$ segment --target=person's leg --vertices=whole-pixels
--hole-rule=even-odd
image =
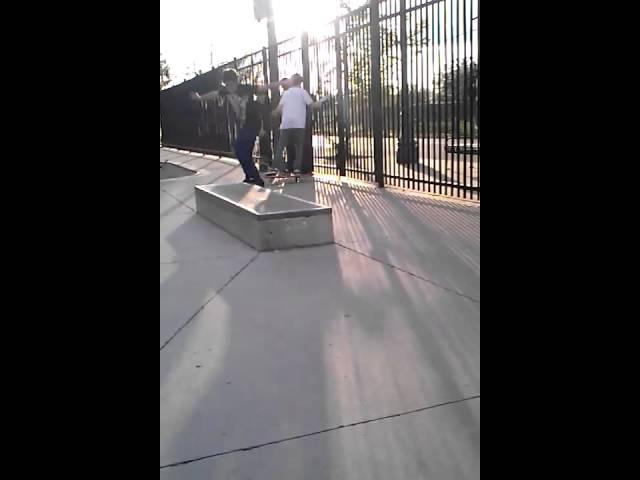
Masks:
[[[267,172],[270,166],[271,166],[272,160],[271,140],[269,134],[265,133],[266,134],[259,137],[260,161],[260,171]]]
[[[278,140],[276,145],[276,149],[274,157],[274,167],[281,171],[285,169],[283,158],[284,149],[287,145],[289,136],[289,129],[280,129]]]
[[[292,129],[292,138],[296,154],[294,160],[294,172],[300,172],[302,167],[302,159],[304,152],[304,139],[305,129]]]
[[[294,160],[296,155],[296,151],[295,146],[291,137],[290,135],[289,140],[286,148],[287,154],[287,167],[286,167],[289,172],[292,172],[294,169]]]
[[[256,167],[252,157],[253,149],[255,142],[256,134],[254,131],[246,129],[241,129],[236,140],[236,154],[245,175],[245,182],[265,185],[264,184]]]

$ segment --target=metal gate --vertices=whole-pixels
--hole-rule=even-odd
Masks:
[[[312,155],[316,172],[345,176],[369,182],[476,200],[480,199],[479,30],[479,0],[373,0],[366,5],[338,18],[323,31],[286,40],[278,44],[279,77],[291,77],[295,72],[303,75],[305,87],[313,97],[328,96],[329,100],[313,116],[305,154]],[[268,49],[263,48],[251,54],[220,66],[218,70],[231,67],[237,70],[243,82],[257,84],[270,82],[268,68]]]
[[[332,96],[332,100],[314,115],[312,143],[315,167],[325,173],[333,173],[371,182],[459,197],[480,200],[479,49],[479,23],[478,0],[385,0],[364,6],[332,22],[332,31],[312,37],[309,43],[310,82],[306,84],[311,94]]]

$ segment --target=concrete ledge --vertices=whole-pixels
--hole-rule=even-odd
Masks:
[[[160,181],[186,177],[194,175],[198,173],[197,171],[178,165],[168,162],[160,162]]]
[[[242,183],[238,184],[195,186],[196,209],[199,214],[257,250],[262,251],[303,247],[333,243],[332,208],[256,186]]]

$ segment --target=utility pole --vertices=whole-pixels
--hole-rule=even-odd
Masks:
[[[278,53],[276,32],[272,4],[272,0],[254,0],[254,16],[258,22],[263,19],[267,19],[268,53],[269,77],[270,82],[276,82],[279,80],[278,59]],[[278,85],[271,88],[271,98],[275,105],[279,102],[280,93]]]

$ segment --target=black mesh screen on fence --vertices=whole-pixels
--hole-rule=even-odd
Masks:
[[[214,101],[201,102],[193,101],[190,97],[190,92],[204,93],[219,89],[221,85],[221,70],[213,70],[202,75],[166,90],[160,91],[160,117],[163,145],[191,150],[214,153],[219,153],[231,152],[231,137],[226,103]]]

